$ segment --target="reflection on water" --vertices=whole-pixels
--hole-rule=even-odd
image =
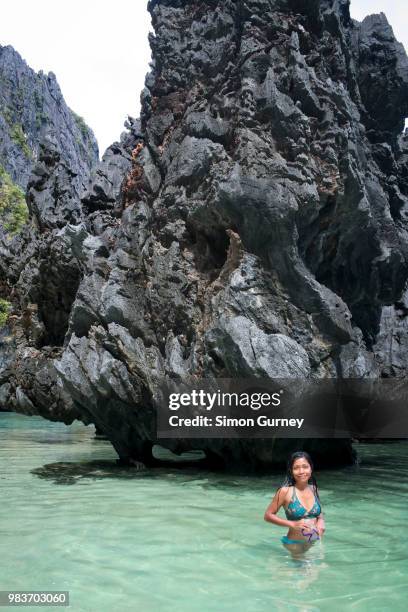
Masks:
[[[80,462],[75,463],[65,462],[59,462],[45,465],[41,467],[31,470],[31,473],[36,475],[43,479],[50,480],[55,484],[67,484],[72,485],[82,479],[89,478],[95,479],[110,478],[134,479],[139,473],[137,470],[121,467],[109,461],[97,460],[98,461]]]
[[[263,521],[263,513],[283,476],[279,471],[269,476],[241,476],[207,472],[193,467],[162,467],[140,471],[116,463],[117,456],[107,441],[94,438],[94,428],[75,423],[70,427],[36,418],[0,412],[0,590],[37,589],[70,590],[72,611],[132,610],[188,612],[225,611],[272,611],[405,610],[408,593],[407,547],[401,535],[407,522],[407,444],[358,445],[362,463],[345,469],[317,474],[326,521],[326,537],[307,551],[301,560],[294,560],[279,540],[286,531]]]
[[[151,470],[133,466],[124,466],[119,463],[105,460],[94,460],[96,461],[79,462],[60,462],[47,464],[38,468],[34,468],[31,473],[45,480],[50,480],[55,484],[74,484],[80,480],[88,478],[95,479],[113,478],[118,479],[126,479],[130,480],[134,479],[145,478],[151,479],[158,478],[163,475],[186,473],[197,473],[197,469],[192,467],[166,468],[157,467]]]

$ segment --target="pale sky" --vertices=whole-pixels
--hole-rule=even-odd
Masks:
[[[94,132],[98,141],[101,155],[107,147],[120,136],[127,115],[138,117],[140,109],[140,93],[144,85],[144,78],[149,69],[148,64],[151,58],[147,35],[152,28],[147,8],[147,0],[71,0],[67,2],[55,0],[1,0],[0,44],[13,46],[34,70],[55,73],[67,104],[77,113],[82,116]],[[369,13],[385,12],[397,38],[408,50],[408,0],[351,0],[351,12],[353,17],[361,21]]]

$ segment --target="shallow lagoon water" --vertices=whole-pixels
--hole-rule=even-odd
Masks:
[[[293,561],[279,541],[286,531],[263,521],[263,513],[283,475],[243,476],[206,472],[193,468],[157,468],[141,471],[116,465],[117,455],[107,441],[94,438],[94,428],[77,422],[70,426],[10,413],[0,413],[0,590],[69,590],[71,611],[93,612],[142,610],[148,612],[300,611],[305,612],[333,610],[368,611],[405,610],[408,593],[408,548],[404,534],[408,516],[408,444],[400,442],[389,444],[357,444],[360,465],[317,473],[327,530],[324,542],[313,546],[302,561]],[[26,606],[26,611],[43,609]]]

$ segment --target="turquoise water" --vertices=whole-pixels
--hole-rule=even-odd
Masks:
[[[404,535],[408,516],[408,444],[359,444],[360,466],[317,474],[327,527],[324,543],[313,546],[303,561],[293,561],[279,542],[284,530],[263,521],[263,514],[282,475],[255,477],[234,476],[188,469],[158,468],[139,472],[116,465],[116,454],[107,441],[94,439],[94,428],[76,422],[70,427],[36,418],[0,412],[0,590],[69,590],[71,611],[102,612],[139,610],[143,612],[272,611],[405,611],[408,594],[408,546]]]

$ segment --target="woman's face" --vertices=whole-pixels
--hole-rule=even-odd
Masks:
[[[294,477],[296,481],[303,482],[308,482],[309,478],[311,477],[312,471],[311,467],[308,461],[304,458],[300,458],[295,460],[292,466],[292,472]]]

